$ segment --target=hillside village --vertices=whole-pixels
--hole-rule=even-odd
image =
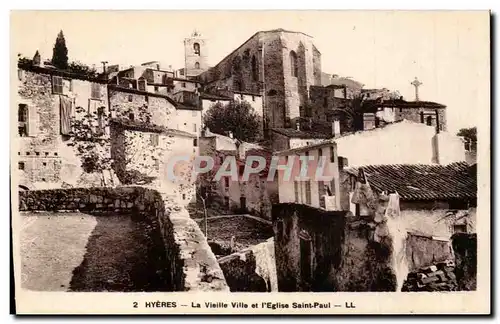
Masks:
[[[23,211],[45,209],[31,198],[68,191],[76,198],[81,190],[126,190],[139,187],[160,192],[171,215],[169,222],[159,224],[173,232],[172,241],[189,243],[188,226],[199,241],[191,249],[202,249],[218,277],[229,291],[328,291],[443,290],[474,289],[459,280],[474,276],[474,266],[457,256],[470,246],[461,242],[475,239],[477,189],[476,140],[447,132],[447,105],[420,98],[418,90],[422,83],[411,75],[409,80],[415,88],[415,98],[403,98],[396,89],[366,89],[361,82],[321,71],[322,56],[312,37],[303,33],[278,29],[257,32],[213,67],[208,66],[208,41],[197,31],[184,40],[185,65],[178,70],[155,61],[124,67],[110,63],[97,71],[75,62],[63,68],[37,53],[31,58],[19,56],[16,81],[17,96],[11,100],[18,113],[16,170]],[[283,170],[273,173],[271,167],[273,158],[283,167],[302,156],[324,161],[331,180],[285,180]],[[248,113],[255,126],[245,133],[245,125],[236,123],[241,116],[226,122],[214,109]],[[380,258],[384,247],[393,247],[396,240],[393,225],[403,232],[404,251],[394,251],[401,259],[395,262],[393,257]],[[187,279],[213,287],[215,281],[202,279],[188,271],[203,272],[195,259],[182,262]],[[266,167],[246,180],[241,178],[250,156],[265,158]],[[214,174],[230,156],[236,161],[238,178],[226,176],[216,180]],[[211,171],[192,177],[193,163],[200,156],[211,157],[215,163]],[[190,157],[175,167],[182,181],[173,181],[167,175],[170,161],[180,156]],[[124,199],[116,205],[95,199],[91,208],[125,209],[130,204]],[[389,269],[395,274],[392,284],[381,284],[380,277]],[[70,209],[87,208],[78,198]],[[320,166],[313,162],[307,165],[313,175]],[[391,224],[390,215],[398,215],[398,225]],[[209,125],[234,125],[224,130]],[[454,268],[466,263],[465,271],[459,272]],[[177,222],[180,214],[190,219]]]

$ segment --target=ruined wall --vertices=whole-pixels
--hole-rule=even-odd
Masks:
[[[469,291],[477,289],[477,238],[476,234],[456,233],[452,238],[452,243],[455,256],[456,269],[455,269],[458,285],[458,289]]]
[[[451,244],[449,240],[435,238],[429,235],[425,235],[413,233],[409,233],[406,243],[406,250],[409,268],[410,272],[418,269],[436,264],[448,260],[453,260],[454,258]]]
[[[391,264],[391,252],[388,242],[384,241],[380,243],[373,240],[373,234],[378,225],[370,219],[351,217],[344,212],[337,212],[327,211],[303,205],[289,204],[278,204],[273,207],[273,223],[275,234],[276,263],[277,267],[279,291],[396,291],[396,279]],[[310,277],[304,278],[301,264],[308,259],[301,251],[301,242],[311,242],[312,253],[309,261],[311,266]]]
[[[249,248],[218,259],[218,260],[227,282],[232,292],[246,291],[249,292],[278,292],[278,287],[274,246],[274,241],[272,238],[264,242],[256,245]]]
[[[422,123],[421,117],[421,113],[424,112],[424,119],[423,123],[426,124],[426,119],[429,115],[432,119],[432,126],[436,126],[435,110],[426,108],[395,108],[395,117],[397,121],[404,119],[412,121],[418,123]],[[438,109],[439,122],[441,126],[441,130],[446,131],[447,127],[446,108],[442,109]]]
[[[183,208],[178,206],[168,198],[166,193],[144,187],[121,187],[117,188],[83,188],[29,191],[19,192],[19,211],[38,211],[79,210],[85,212],[102,213],[102,218],[109,212],[128,213],[132,211],[138,217],[145,217],[158,224],[161,232],[167,255],[167,260],[170,260],[170,276],[169,281],[172,285],[172,291],[229,291],[223,274],[203,234],[196,223],[189,216],[188,212]]]

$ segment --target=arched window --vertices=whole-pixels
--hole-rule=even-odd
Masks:
[[[256,58],[255,56],[252,56],[251,66],[252,70],[252,75],[253,81],[258,81],[259,79],[259,71]]]
[[[195,43],[193,44],[194,54],[199,55],[200,55],[200,47],[199,43]]]
[[[298,75],[297,60],[297,56],[295,52],[293,51],[291,51],[290,54],[290,63],[291,73],[293,77],[297,77]]]
[[[197,62],[195,64],[195,69],[200,69],[200,64],[201,63]]]

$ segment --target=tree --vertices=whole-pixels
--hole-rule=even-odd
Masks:
[[[225,105],[218,103],[212,106],[205,115],[204,120],[204,125],[209,128],[211,132],[224,135],[228,132],[232,132],[232,133],[236,139],[247,142],[253,142],[262,136],[259,131],[260,127],[260,118],[249,103],[244,101],[232,101]]]
[[[458,131],[457,136],[463,137],[468,140],[472,142],[476,142],[477,140],[477,129],[476,127],[473,127],[469,128],[463,128]]]
[[[101,177],[101,187],[106,185],[104,173],[106,171],[112,172],[113,161],[110,155],[111,146],[109,137],[103,132],[98,132],[96,126],[98,122],[98,117],[96,112],[90,113],[81,107],[77,107],[75,116],[71,118],[71,130],[68,145],[74,147],[81,161],[81,167],[85,173],[98,173]],[[105,118],[105,124],[102,126],[107,127],[108,118]]]
[[[353,98],[349,100],[345,108],[333,108],[332,112],[339,117],[343,121],[346,126],[346,128],[352,131],[363,130],[363,115],[366,111],[365,99],[362,94],[356,94]]]
[[[60,69],[67,69],[68,67],[68,50],[66,46],[65,40],[62,29],[58,34],[53,50],[52,64],[56,67]]]

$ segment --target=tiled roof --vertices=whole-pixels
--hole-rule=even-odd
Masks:
[[[373,106],[378,107],[385,107],[408,108],[424,108],[439,109],[446,108],[446,106],[435,102],[425,101],[407,101],[400,99],[396,99],[386,100],[382,101],[378,99],[374,100],[367,100],[364,102],[367,107]]]
[[[476,199],[477,195],[477,180],[473,168],[469,166],[466,162],[457,162],[447,165],[425,165],[421,164],[407,165],[371,165],[362,167],[369,183],[372,188],[379,192],[397,192],[403,200],[471,199]],[[353,175],[358,175],[358,168],[347,168],[346,171]]]
[[[190,133],[183,131],[175,129],[171,129],[163,126],[157,125],[136,120],[132,120],[124,118],[110,118],[110,123],[117,125],[125,129],[135,131],[155,133],[160,133],[168,135],[196,138],[196,136]]]
[[[202,107],[200,106],[196,106],[184,103],[178,102],[176,102],[176,108],[179,110],[192,110],[201,111],[202,109]]]
[[[298,130],[294,128],[272,128],[271,130],[277,133],[290,137],[304,139],[326,139],[330,137],[331,137],[331,135],[323,134],[324,133],[306,131]]]
[[[233,100],[229,97],[228,97],[220,95],[213,94],[207,93],[200,93],[200,97],[203,99],[214,100]]]

